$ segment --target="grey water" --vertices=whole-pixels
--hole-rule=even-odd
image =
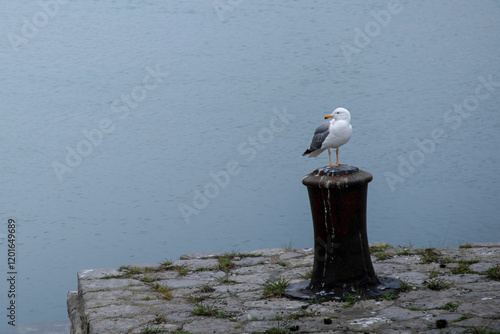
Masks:
[[[323,116],[340,106],[350,109],[354,136],[340,151],[340,161],[374,174],[368,190],[368,241],[415,247],[454,247],[467,242],[497,242],[500,238],[499,172],[500,140],[500,4],[495,1],[360,1],[338,2],[324,0],[290,1],[166,1],[0,0],[0,145],[1,149],[0,264],[5,274],[0,280],[1,328],[8,329],[8,273],[9,218],[16,222],[16,325],[67,322],[66,293],[77,287],[76,272],[83,269],[120,266],[128,263],[159,262],[193,252],[245,250],[283,246],[312,247],[312,225],[306,188],[301,183],[302,176],[329,163],[327,153],[311,160],[302,156]]]

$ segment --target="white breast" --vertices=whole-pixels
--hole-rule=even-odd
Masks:
[[[321,147],[322,149],[333,148],[338,148],[343,145],[347,143],[350,139],[352,135],[352,127],[350,123],[346,121],[340,120],[331,121],[329,129],[329,133]]]

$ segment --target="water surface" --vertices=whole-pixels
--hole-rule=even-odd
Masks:
[[[352,164],[373,174],[368,201],[369,241],[421,247],[454,247],[466,242],[499,241],[499,171],[500,39],[498,32],[500,5],[495,1],[402,2],[390,12],[387,1],[338,3],[320,0],[273,3],[266,1],[228,1],[225,12],[209,1],[195,3],[188,1],[70,1],[45,11],[36,1],[2,1],[0,56],[2,178],[1,245],[6,250],[8,218],[17,220],[18,279],[17,320],[20,324],[66,321],[66,292],[77,287],[76,271],[89,268],[114,267],[136,262],[160,262],[189,252],[245,250],[280,246],[311,247],[312,226],[306,189],[301,183],[301,177],[328,162],[326,153],[314,160],[301,157],[322,117],[339,105],[350,109],[354,136],[340,151],[341,162]],[[68,152],[79,149],[83,157],[66,162]],[[6,308],[6,280],[1,280],[1,302]],[[54,161],[70,169],[57,176]],[[428,143],[434,134],[442,134],[434,146]],[[208,204],[199,199],[200,192],[211,196]],[[36,30],[29,32],[28,25],[37,23]],[[220,176],[218,187],[211,175]],[[101,127],[102,137],[92,130]],[[486,87],[480,80],[494,81]],[[7,270],[6,256],[0,264]]]

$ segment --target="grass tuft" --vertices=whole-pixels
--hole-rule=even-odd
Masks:
[[[343,307],[347,307],[345,308],[351,307],[357,302],[361,300],[362,298],[360,294],[349,294],[343,297],[346,303]]]
[[[409,291],[413,289],[413,285],[412,287],[408,282],[409,281],[402,281],[400,289],[401,292],[405,292]]]
[[[453,311],[457,309],[458,305],[459,304],[454,304],[453,302],[449,302],[445,304],[440,308],[448,311]]]
[[[174,332],[171,332],[171,334],[194,334],[188,331],[184,331],[182,327],[178,327]]]
[[[148,283],[156,281],[158,278],[150,276],[146,276],[148,275],[144,276],[140,279],[143,283],[144,282]]]
[[[375,253],[372,255],[378,259],[376,260],[380,260],[380,261],[388,259],[393,257],[393,256],[387,253],[383,252],[378,252],[380,253]]]
[[[189,300],[194,303],[199,303],[207,299],[208,297],[204,295],[192,295],[188,297]]]
[[[411,311],[421,311],[425,310],[424,308],[416,307],[409,307],[407,308]]]
[[[220,279],[221,284],[222,283],[231,284],[239,283],[237,281],[229,279],[229,276],[228,275],[226,276],[225,277]]]
[[[310,279],[312,278],[312,274],[313,270],[311,268],[309,271],[302,275],[302,273],[300,276],[301,278],[306,279]]]
[[[284,279],[286,278],[280,276],[279,278],[272,278],[265,282],[264,287],[263,298],[277,297],[279,298],[285,295],[285,290],[286,288],[289,284],[290,280]]]
[[[189,271],[189,269],[185,268],[187,267],[181,266],[176,266],[175,270],[180,274],[178,275],[185,276]]]
[[[123,276],[121,275],[106,275],[100,278],[101,279],[112,279],[119,278],[123,278]]]
[[[200,290],[200,292],[205,293],[210,293],[215,291],[215,290],[212,286],[207,284],[207,285],[202,286]]]
[[[470,265],[479,262],[479,260],[469,260],[471,261],[460,260],[458,263],[458,267],[451,268],[450,271],[453,274],[470,274],[474,273],[474,271],[470,269]]]
[[[161,266],[166,267],[170,266],[172,263],[172,261],[170,260],[165,260],[165,261],[161,263],[160,262]]]
[[[370,246],[369,249],[371,254],[379,260],[385,260],[393,257],[393,256],[385,252],[389,247],[390,249],[390,245],[386,244],[381,244],[383,245],[378,245]]]
[[[303,309],[300,309],[299,311],[295,313],[291,313],[287,318],[290,320],[297,320],[304,317],[311,317],[315,316],[315,313],[311,311],[307,311]]]
[[[389,293],[389,294],[382,295],[382,297],[380,297],[384,300],[388,300],[387,301],[396,299],[397,298],[397,294],[393,293]]]
[[[155,291],[162,294],[162,299],[169,300],[170,300],[174,297],[173,296],[171,292],[171,288],[165,285],[161,285],[157,283],[155,283],[152,287],[153,291]]]
[[[232,262],[232,258],[235,256],[230,254],[229,255],[220,257],[218,259],[219,264],[217,268],[217,269],[227,273],[228,272],[236,266],[234,262]]]
[[[417,254],[422,256],[421,262],[425,264],[427,263],[438,262],[439,262],[440,256],[441,255],[437,252],[436,252],[434,248],[428,248],[418,252]]]
[[[399,256],[405,256],[412,255],[412,254],[409,249],[405,248],[404,249],[396,254]]]
[[[141,330],[140,334],[153,334],[160,333],[164,333],[167,331],[164,329],[158,328],[154,328],[147,326]]]
[[[435,279],[432,279],[425,281],[425,286],[430,289],[436,291],[442,290],[447,288],[450,284],[438,278],[433,278]]]
[[[167,321],[165,316],[163,315],[159,315],[154,319],[154,323],[157,324],[166,323]]]
[[[498,264],[497,266],[489,268],[486,272],[486,276],[490,279],[495,280],[500,280],[500,267]]]
[[[200,268],[196,268],[194,271],[194,272],[209,271],[215,270],[217,268],[207,267],[198,267]]]
[[[225,312],[221,311],[218,310],[218,309],[211,305],[207,305],[200,303],[195,303],[196,308],[192,311],[193,316],[194,315],[203,316],[207,316],[219,318],[226,318],[228,317]]]
[[[455,262],[455,260],[449,257],[442,257],[439,262],[442,264],[451,263]]]
[[[290,242],[287,244],[283,244],[281,248],[286,252],[288,252],[292,250],[293,248],[293,243],[290,239]]]
[[[437,278],[435,277],[439,276],[440,273],[436,271],[432,270],[429,274],[429,278],[432,279]]]
[[[386,244],[381,244],[383,245],[377,245],[371,246],[369,247],[370,253],[379,253],[383,252],[389,248],[390,248],[390,245]]]
[[[325,298],[317,297],[313,297],[307,300],[308,305],[309,304],[320,304],[327,300]]]
[[[110,278],[132,278],[137,275],[148,273],[151,273],[159,271],[160,269],[149,267],[139,268],[141,267],[127,266],[122,266],[117,270],[121,271],[125,271],[125,273],[121,275],[113,275],[102,277],[107,279]]]

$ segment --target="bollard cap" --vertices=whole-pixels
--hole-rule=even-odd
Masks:
[[[321,167],[312,172],[321,175],[334,176],[347,175],[355,173],[359,171],[359,168],[354,166],[346,165],[341,165],[337,166],[327,166]]]
[[[327,166],[318,168],[311,173],[305,176],[302,180],[303,184],[309,187],[328,188],[335,188],[340,189],[344,188],[361,186],[371,181],[373,177],[370,173],[360,170],[357,167],[348,165],[341,165],[339,166]]]

